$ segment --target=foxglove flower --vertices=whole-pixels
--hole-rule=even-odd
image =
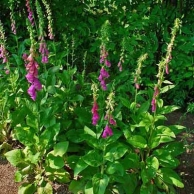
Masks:
[[[103,138],[107,138],[108,136],[112,136],[113,134],[112,129],[108,126],[110,125],[106,125],[106,126],[103,132],[102,137]]]
[[[29,88],[27,92],[28,92],[28,93],[32,99],[33,100],[35,101],[36,99],[36,89],[34,85],[32,84]]]
[[[156,110],[156,100],[157,99],[153,98],[151,103],[152,107],[152,112],[155,112]]]
[[[41,52],[42,58],[42,63],[48,63],[48,57],[49,53],[45,42],[43,41],[41,41],[39,49],[40,54]]]
[[[34,26],[34,22],[33,19],[34,21],[33,14],[33,13],[30,6],[30,0],[26,0],[26,5],[28,14],[28,18],[30,22],[32,25],[33,26]]]
[[[105,80],[106,79],[109,77],[109,74],[103,66],[100,71],[100,75],[98,79],[100,82],[101,86],[103,90],[106,90],[107,88]]]
[[[0,58],[4,59],[3,60],[3,63],[6,63],[7,61],[7,52],[4,45],[2,45],[4,44],[0,45]]]
[[[120,73],[122,70],[122,65],[121,61],[119,61],[117,66],[118,66]]]
[[[115,126],[116,124],[116,122],[113,118],[112,114],[106,114],[105,118],[103,119],[108,120],[108,123]]]
[[[36,92],[42,89],[42,86],[40,82],[37,77],[38,77],[38,69],[39,65],[38,64],[35,60],[33,56],[33,52],[28,56],[25,54],[23,54],[23,57],[24,61],[28,64],[24,65],[26,66],[27,73],[28,72],[25,77],[26,77],[27,80],[31,85],[28,90],[28,93],[32,99],[33,100],[35,101],[36,99]]]
[[[99,119],[98,109],[98,105],[96,101],[95,100],[91,111],[93,116],[92,117],[92,123],[93,125],[97,125],[97,123]]]
[[[166,70],[166,74],[169,74],[169,68],[168,64],[166,64],[165,69]]]
[[[105,63],[105,64],[107,67],[111,67],[111,65],[110,60],[109,62],[106,58]]]

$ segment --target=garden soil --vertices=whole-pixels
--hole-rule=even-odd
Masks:
[[[186,146],[186,153],[182,154],[180,158],[180,166],[175,170],[180,174],[185,186],[183,189],[179,189],[177,190],[177,194],[194,194],[194,115],[188,113],[185,117],[182,113],[178,112],[174,112],[174,113],[168,115],[168,119],[167,124],[181,124],[187,127],[187,130],[177,137],[179,142],[180,141],[184,141],[184,142]],[[0,194],[17,194],[17,189],[18,191],[19,184],[14,182],[14,173],[16,169],[9,164],[9,163],[2,159],[0,159]],[[68,194],[67,187],[66,185],[61,185],[55,184],[53,185],[55,192],[55,194]]]

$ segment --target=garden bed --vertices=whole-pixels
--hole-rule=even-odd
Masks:
[[[187,130],[177,137],[179,141],[185,141],[186,151],[185,153],[181,155],[180,160],[181,163],[177,170],[178,172],[181,176],[185,186],[184,189],[180,189],[176,191],[179,194],[194,194],[194,162],[193,164],[194,158],[194,145],[192,145],[194,142],[194,115],[188,113],[185,117],[182,113],[178,112],[175,112],[168,115],[168,119],[167,123],[170,124],[181,124],[187,127]],[[2,159],[0,161],[0,182],[1,194],[17,194],[17,191],[19,184],[14,182],[14,173],[16,169],[9,164],[9,163]],[[53,187],[55,191],[56,194],[68,194],[67,185],[64,185],[54,184]]]

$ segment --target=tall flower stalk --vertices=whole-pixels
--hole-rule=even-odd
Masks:
[[[105,100],[106,106],[106,114],[104,120],[105,118],[106,124],[106,125],[104,129],[102,134],[102,138],[107,138],[108,136],[112,136],[113,134],[113,132],[111,126],[115,126],[116,124],[116,122],[114,118],[113,117],[114,108],[115,104],[114,98],[115,96],[115,94],[112,90],[108,96],[106,102]]]
[[[39,38],[40,42],[39,47],[39,53],[40,53],[42,57],[42,61],[40,62],[44,63],[48,63],[48,57],[49,53],[48,51],[46,42],[44,38],[45,34],[44,33],[44,22],[42,9],[38,0],[36,0],[36,4],[35,2],[38,19],[39,27]]]
[[[0,19],[0,59],[2,59],[4,64],[5,63],[8,61],[7,57],[6,42],[5,34],[2,22],[1,21]]]
[[[30,53],[29,55],[25,54],[24,53],[23,58],[25,62],[26,72],[27,70],[26,78],[30,85],[30,86],[27,91],[31,98],[31,99],[35,101],[37,96],[37,91],[41,90],[42,88],[42,86],[38,78],[38,70],[39,66],[35,58],[36,54],[36,42],[34,39],[34,35],[33,24],[28,22],[27,23],[27,27],[30,35],[31,45],[30,49]]]
[[[172,28],[171,37],[170,43],[167,46],[167,51],[165,57],[159,62],[158,67],[158,73],[157,75],[158,81],[154,88],[154,92],[151,103],[152,107],[152,112],[155,112],[157,108],[157,99],[160,93],[161,87],[164,80],[164,75],[166,71],[166,74],[169,74],[169,62],[171,61],[172,57],[172,51],[175,39],[177,32],[181,26],[181,22],[180,19],[176,18],[174,22],[174,27]]]
[[[11,29],[14,35],[15,33],[16,35],[16,25],[14,11],[14,5],[15,1],[13,0],[9,0],[10,15],[11,25]]]
[[[93,125],[97,125],[98,122],[100,117],[98,111],[97,97],[97,93],[98,89],[97,84],[93,83],[91,88],[93,92],[93,106],[91,111],[92,113],[92,123]]]
[[[48,36],[51,40],[54,39],[53,27],[53,23],[52,14],[50,7],[47,1],[46,0],[42,0],[43,3],[46,9],[48,22]]]
[[[34,19],[33,12],[31,8],[31,4],[30,0],[26,0],[26,5],[28,14],[28,18],[32,26],[34,26]]]

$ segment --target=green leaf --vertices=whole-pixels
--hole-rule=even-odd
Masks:
[[[92,130],[86,126],[85,125],[84,130],[85,134],[88,134],[95,138],[96,138],[96,133]]]
[[[173,105],[168,105],[170,106],[165,106],[160,109],[159,113],[162,114],[167,114],[179,109],[180,109],[180,107]]]
[[[122,157],[123,157],[126,152],[128,151],[128,147],[126,145],[119,143],[114,144],[116,143],[112,144],[110,144],[108,148],[106,150],[105,154],[104,159],[112,162],[115,160],[117,160]]]
[[[67,136],[68,140],[74,143],[79,143],[83,141],[84,141],[84,140],[83,136],[80,135],[83,135],[83,130],[78,129],[76,130],[73,129],[69,130],[66,134],[66,138]]]
[[[122,104],[129,109],[131,108],[131,106],[130,99],[126,99],[121,97],[118,98],[120,99]]]
[[[46,161],[47,159],[48,162],[50,167],[54,169],[59,169],[64,167],[64,159],[63,158],[59,156],[55,156],[50,153],[47,155]]]
[[[68,148],[69,142],[65,141],[66,142],[60,142],[55,145],[54,148],[53,152],[52,152],[54,156],[61,156],[62,157],[66,152]]]
[[[50,183],[47,182],[45,186],[44,187],[42,186],[38,187],[37,194],[53,194],[53,189]]]
[[[70,180],[70,176],[68,172],[67,173],[64,169],[60,169],[56,170],[55,168],[53,175],[54,175],[54,178],[57,182],[62,183],[68,183]]]
[[[50,127],[49,127],[43,131],[41,135],[40,136],[40,143],[42,148],[45,148],[50,146],[50,144],[48,143],[56,141],[56,138],[60,130],[60,123],[58,123],[54,125]]]
[[[36,132],[33,128],[25,127],[16,127],[14,131],[17,139],[23,144],[26,146],[30,146],[36,144],[38,141],[38,137],[34,134],[36,134]]]
[[[109,177],[105,174],[95,174],[92,179],[93,187],[93,192],[96,194],[104,194],[106,190],[106,188],[108,185],[109,181]]]
[[[145,184],[146,184],[152,180],[150,179],[153,179],[156,175],[157,171],[159,167],[159,162],[157,158],[155,157],[150,157],[148,158],[147,158],[146,162],[146,166],[142,169],[141,173],[141,177],[144,185]]]
[[[36,192],[36,188],[35,184],[32,184],[24,183],[19,187],[18,192],[18,194],[34,194]]]
[[[137,175],[135,174],[127,174],[122,177],[118,177],[120,182],[121,182],[121,185],[124,190],[125,190],[125,194],[133,194],[137,193],[135,191],[138,183],[137,179]]]
[[[134,168],[138,169],[140,165],[139,162],[140,162],[140,158],[138,154],[134,153],[130,153],[128,154],[127,154],[125,158],[121,160],[121,162],[125,169],[136,169]]]
[[[79,180],[75,181],[76,180],[71,181],[70,185],[69,186],[69,191],[76,194],[81,193],[83,190],[85,183],[83,179]]]
[[[37,132],[38,128],[38,122],[37,118],[33,115],[29,115],[31,116],[27,115],[26,120],[27,126],[34,128]]]
[[[178,174],[173,170],[169,168],[161,168],[158,172],[163,180],[165,182],[169,184],[172,184],[176,186],[176,187],[183,188],[184,186],[184,185],[181,180]]]
[[[84,194],[95,194],[93,192],[93,188],[92,181],[88,181],[86,185],[85,184],[84,192],[85,190]]]
[[[180,133],[181,132],[186,129],[186,127],[179,125],[171,125],[169,126],[168,126],[174,133],[176,135]]]
[[[148,101],[144,102],[146,103],[141,104],[140,108],[138,109],[138,113],[136,114],[144,113],[142,112],[147,112],[149,110],[150,106],[150,102]]]
[[[82,158],[80,158],[76,164],[74,171],[74,176],[76,176],[88,166],[88,164],[84,162]]]
[[[111,175],[114,174],[119,176],[123,176],[125,171],[124,170],[123,166],[122,165],[122,164],[117,161],[113,162],[115,163],[111,162],[110,162],[107,164],[106,173]]]
[[[91,150],[93,151],[89,151],[86,155],[82,157],[83,161],[90,166],[96,167],[100,166],[103,162],[102,154],[101,154],[96,150]]]
[[[175,85],[166,85],[168,86],[163,86],[165,87],[161,88],[160,93],[165,93],[169,90],[175,87]]]
[[[174,168],[178,166],[180,164],[179,160],[174,157],[171,153],[171,150],[165,149],[156,149],[158,150],[154,150],[153,155],[156,156],[156,157],[159,161],[160,165],[164,167]]]
[[[146,148],[147,146],[147,142],[145,138],[139,135],[136,135],[132,136],[128,139],[127,140],[128,144],[129,143],[136,148]]]
[[[157,158],[152,156],[150,158],[149,156],[146,160],[147,167],[148,166],[149,166],[155,170],[158,170],[159,166],[159,162]]]
[[[162,143],[164,143],[169,142],[174,140],[175,139],[172,139],[176,137],[173,131],[169,128],[165,126],[158,126],[154,132],[153,133],[152,137],[149,142],[151,149],[155,148],[156,147]]]
[[[28,147],[26,147],[23,151],[23,152],[25,155],[25,161],[29,161],[28,162],[36,165],[37,163],[38,165],[38,161],[40,160],[40,154],[42,153],[38,152],[35,154],[28,149]]]
[[[143,194],[151,194],[156,192],[153,192],[154,186],[153,184],[145,184],[147,185],[142,185],[140,189],[140,193]],[[157,192],[157,194],[158,194],[158,193]]]
[[[24,153],[23,155],[22,150],[18,149],[14,149],[16,150],[12,150],[4,154],[7,159],[11,164],[11,165],[16,166],[20,163],[22,163],[24,159]]]
[[[22,174],[18,171],[16,171],[14,177],[15,182],[21,182],[22,180]]]

